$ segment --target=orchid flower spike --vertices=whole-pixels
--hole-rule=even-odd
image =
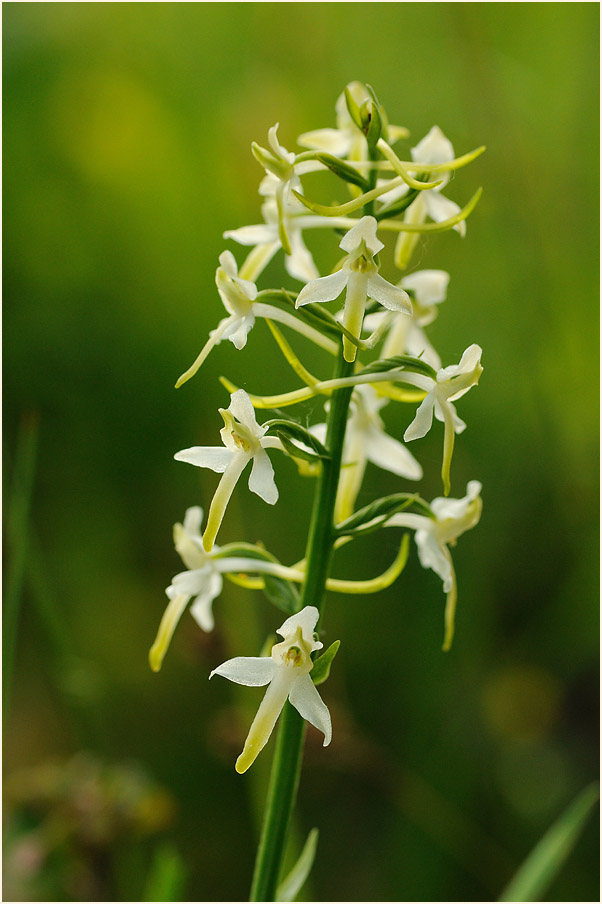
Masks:
[[[340,523],[352,515],[368,462],[399,476],[410,480],[421,480],[423,473],[421,465],[401,442],[386,433],[379,411],[389,400],[378,395],[371,385],[365,384],[354,388],[345,436],[341,473],[335,508],[335,522]],[[311,433],[323,442],[326,436],[326,424],[317,424],[311,428]]]
[[[428,392],[418,408],[414,419],[404,433],[404,440],[408,442],[425,436],[431,428],[434,414],[436,418],[444,423],[444,447],[442,473],[445,495],[449,495],[450,485],[450,470],[455,434],[463,432],[467,425],[458,417],[452,402],[460,398],[473,386],[477,385],[483,370],[480,362],[482,351],[480,346],[473,344],[464,352],[458,365],[451,365],[438,371],[435,379],[426,375],[411,373],[404,374],[404,381],[411,383]]]
[[[301,715],[324,734],[324,746],[330,745],[332,734],[330,714],[310,676],[313,665],[311,654],[324,646],[314,639],[314,630],[319,617],[318,608],[308,605],[298,613],[288,618],[277,631],[285,640],[273,646],[269,657],[236,657],[225,662],[212,671],[209,677],[218,674],[238,684],[249,686],[262,686],[269,685],[251,726],[242,752],[236,761],[236,771],[242,774],[250,767],[267,742],[283,707],[288,699]]]
[[[222,475],[209,510],[207,525],[202,542],[206,553],[211,550],[233,490],[246,465],[253,460],[253,465],[249,480],[249,489],[269,504],[274,505],[278,498],[278,492],[274,479],[273,467],[265,450],[269,448],[283,449],[279,438],[265,436],[268,428],[258,425],[252,404],[246,392],[240,388],[231,395],[231,401],[228,409],[219,409],[225,425],[220,432],[225,448],[197,446],[183,450],[175,454],[174,458],[200,467],[206,467]]]
[[[296,307],[311,303],[320,303],[334,300],[346,289],[343,325],[353,336],[360,337],[367,298],[372,298],[390,310],[411,314],[413,310],[409,296],[403,289],[388,282],[378,274],[378,266],[373,257],[385,246],[377,237],[377,223],[374,217],[364,215],[341,240],[340,247],[348,253],[341,269],[330,275],[309,282],[300,292],[296,301]],[[354,362],[357,350],[355,344],[344,336],[343,343],[343,354],[346,361]]]
[[[387,522],[387,526],[408,527],[415,530],[415,540],[422,567],[433,570],[443,580],[443,589],[447,596],[445,615],[445,635],[443,649],[449,651],[453,639],[457,589],[456,578],[449,547],[454,545],[460,535],[477,525],[481,517],[482,505],[480,494],[483,485],[477,481],[469,481],[466,496],[461,499],[438,497],[431,502],[430,507],[434,517],[404,512],[393,515]]]

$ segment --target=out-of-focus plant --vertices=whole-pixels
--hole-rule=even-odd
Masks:
[[[268,686],[235,769],[244,774],[267,743],[277,721],[281,720],[251,892],[253,901],[294,899],[311,868],[318,836],[313,830],[295,868],[284,881],[281,872],[287,832],[299,780],[306,721],[322,731],[324,747],[332,738],[331,713],[315,686],[326,681],[339,646],[337,641],[322,653],[318,630],[327,589],[351,595],[370,594],[388,587],[400,574],[408,557],[408,534],[402,534],[396,559],[383,574],[360,581],[331,577],[336,550],[384,527],[413,529],[421,564],[440,575],[446,595],[444,649],[451,648],[457,593],[456,578],[449,549],[462,533],[478,524],[481,513],[481,483],[471,480],[464,498],[451,498],[451,467],[455,436],[466,429],[453,404],[480,381],[482,348],[471,343],[457,362],[444,367],[425,332],[445,298],[449,274],[435,269],[405,274],[420,234],[453,230],[464,237],[467,218],[480,198],[480,188],[463,208],[444,195],[451,175],[477,158],[484,147],[456,157],[451,143],[436,126],[403,158],[392,147],[409,132],[391,124],[371,87],[353,81],[337,101],[337,126],[300,135],[301,153],[289,152],[279,141],[277,124],[269,132],[267,148],[253,143],[253,155],[266,172],[260,186],[264,223],[227,232],[225,236],[251,249],[239,267],[230,250],[221,254],[215,283],[227,313],[209,337],[194,363],[177,381],[178,388],[193,377],[214,347],[227,338],[241,350],[258,320],[266,320],[278,348],[303,385],[297,390],[260,397],[222,379],[231,396],[228,407],[220,409],[222,445],[195,446],[176,453],[176,459],[221,474],[202,532],[203,510],[193,506],[174,530],[175,546],[187,570],[175,576],[167,590],[169,602],[150,654],[150,666],[158,672],[176,626],[187,605],[203,631],[214,628],[213,603],[221,591],[224,576],[249,589],[260,589],[287,618],[277,630],[283,640],[268,645],[261,656],[237,656],[211,671],[241,685]],[[288,567],[260,545],[243,542],[214,545],[232,493],[246,471],[249,489],[272,506],[279,500],[272,459],[289,455],[303,476],[316,480],[305,557]],[[435,419],[443,423],[442,479],[444,496],[428,504],[413,487],[423,476],[423,468],[402,441],[387,434],[379,412],[392,402],[407,411],[406,444],[425,436]],[[309,197],[302,181],[307,174],[334,173],[348,193],[348,199],[329,207]],[[395,476],[394,492],[358,509],[356,503],[369,461]],[[330,376],[315,376],[306,368],[281,331],[285,327],[335,361]],[[336,235],[332,272],[321,276],[303,236],[310,231]],[[302,284],[301,289],[257,287],[269,261],[282,250],[287,274]],[[320,397],[325,401],[326,422],[308,426],[305,413],[290,418],[281,410]],[[384,275],[385,238],[392,238],[396,273]],[[254,409],[277,409],[275,415],[259,424]],[[366,630],[385,630],[372,622],[365,602]],[[283,524],[292,517],[282,501]],[[412,482],[410,489],[401,489],[400,479]]]
[[[67,762],[51,761],[36,767],[12,773],[4,783],[6,813],[4,837],[4,897],[8,900],[124,900],[142,896],[146,885],[154,877],[154,884],[165,890],[165,848],[158,838],[172,825],[176,804],[168,793],[135,764],[105,763],[89,754],[79,754]],[[182,864],[173,851],[169,857],[178,861],[177,886],[172,886],[175,897],[160,899],[176,900],[181,888]]]

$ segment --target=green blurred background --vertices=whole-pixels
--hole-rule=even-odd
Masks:
[[[328,597],[325,640],[342,639],[341,650],[324,696],[333,713],[334,741],[326,751],[310,733],[294,833],[297,845],[314,824],[322,833],[308,895],[317,900],[490,900],[553,820],[598,771],[598,476],[597,383],[598,323],[598,5],[590,3],[255,3],[57,4],[4,4],[4,418],[7,616],[5,664],[5,767],[8,816],[5,899],[240,900],[247,896],[271,747],[242,779],[232,768],[260,693],[207,678],[210,669],[230,655],[254,655],[280,618],[262,596],[228,585],[215,607],[217,630],[206,637],[185,614],[160,675],[149,671],[146,655],[165,604],[163,589],[182,566],[171,544],[171,527],[193,503],[208,507],[216,477],[172,461],[178,448],[217,442],[218,408],[229,399],[216,378],[223,373],[253,391],[273,392],[298,386],[261,324],[243,354],[224,342],[211,356],[200,375],[176,393],[173,380],[190,364],[223,311],[213,283],[218,254],[227,246],[222,231],[260,221],[257,187],[261,172],[249,149],[278,120],[280,141],[290,149],[301,131],[334,125],[334,102],[348,80],[372,83],[394,123],[409,126],[414,144],[436,122],[461,153],[485,143],[488,153],[457,176],[447,193],[463,205],[480,184],[485,189],[463,241],[454,232],[423,241],[412,266],[448,268],[452,277],[447,301],[430,333],[446,364],[472,342],[482,344],[485,371],[479,387],[459,403],[468,428],[456,445],[452,491],[460,497],[469,478],[483,481],[484,516],[478,529],[462,538],[454,554],[460,589],[456,642],[450,655],[441,654],[443,598],[439,578],[418,566],[414,549],[402,581],[372,598]],[[311,488],[288,461],[278,461],[281,503],[272,511],[240,484],[219,540],[261,540],[286,563],[302,556]],[[593,820],[550,893],[550,900],[597,900],[598,841]],[[397,537],[385,533],[339,558],[338,575],[372,576],[391,562]],[[429,474],[420,487],[426,499],[439,495],[440,431],[414,448]],[[360,502],[395,489],[384,473],[371,469]],[[277,262],[266,277],[279,286],[286,276]],[[323,358],[306,353],[305,362],[325,373]],[[18,607],[13,671],[10,651]]]

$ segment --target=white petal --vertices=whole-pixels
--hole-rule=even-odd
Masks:
[[[428,214],[434,222],[442,222],[454,216],[459,213],[461,209],[456,203],[445,197],[436,191],[428,191],[424,192],[426,196],[425,200]],[[466,224],[464,220],[452,228],[460,233],[462,237],[466,234]]]
[[[427,531],[435,529],[433,519],[426,516],[408,512],[401,512],[395,514],[386,522],[386,526],[391,527],[407,527],[414,530],[420,530]]]
[[[212,602],[220,595],[223,584],[223,579],[221,575],[213,570],[204,593],[198,595],[192,604],[189,611],[201,629],[206,632],[211,632],[214,627],[214,619],[212,611]]]
[[[438,520],[442,521],[448,519],[459,521],[463,519],[470,506],[479,496],[482,489],[482,484],[478,481],[470,481],[467,487],[467,495],[461,499],[445,497],[438,497],[432,501],[431,508]]]
[[[436,400],[434,412],[437,420],[441,422],[445,423],[445,408],[450,413],[454,431],[454,433],[459,434],[465,430],[467,425],[458,415],[454,405],[449,400],[441,401]]]
[[[450,162],[454,159],[454,152],[452,144],[442,131],[438,126],[433,126],[426,136],[419,142],[417,146],[411,149],[412,158],[415,162],[433,164],[438,164]]]
[[[407,333],[405,347],[407,354],[414,357],[419,357],[434,368],[437,371],[441,369],[441,360],[438,354],[428,339],[422,328],[416,325],[414,321],[411,321],[410,328]]]
[[[341,249],[349,253],[355,251],[360,245],[363,240],[368,250],[374,255],[384,248],[383,244],[377,237],[377,222],[375,218],[371,216],[363,216],[356,225],[351,228],[342,239],[339,245]]]
[[[170,599],[179,594],[185,594],[190,597],[205,593],[210,583],[211,575],[213,571],[212,566],[208,563],[201,568],[186,571],[175,575],[170,586],[166,589],[166,593]]]
[[[174,455],[175,460],[182,461],[200,467],[206,467],[218,473],[223,473],[226,469],[232,458],[235,453],[230,450],[220,447],[192,447],[178,452]]]
[[[232,321],[232,324],[224,334],[224,337],[230,340],[238,350],[242,349],[246,344],[248,334],[253,327],[255,322],[255,317],[252,312],[245,316]]]
[[[264,431],[262,431],[257,422],[254,409],[251,401],[245,390],[239,389],[234,392],[231,396],[231,401],[229,406],[229,410],[239,422],[243,425],[254,435],[258,437],[262,436]]]
[[[231,251],[225,250],[219,257],[220,264],[226,275],[232,278],[237,277],[238,273],[238,269],[236,261]]]
[[[349,133],[336,129],[328,128],[303,133],[298,137],[297,142],[300,146],[325,151],[339,157],[345,156],[350,146],[350,138]]]
[[[405,446],[400,442],[387,434],[383,431],[373,428],[367,432],[365,437],[367,458],[374,464],[396,475],[413,480],[420,480],[423,475],[422,467]]]
[[[274,242],[277,238],[277,226],[270,224],[259,224],[242,227],[238,229],[224,232],[223,237],[227,239],[231,239],[245,246],[264,244]]]
[[[327,428],[327,423],[318,423],[320,424],[313,425],[309,428],[309,432],[314,436],[322,443],[324,444],[326,440]]]
[[[184,530],[191,536],[197,536],[200,540],[200,529],[203,517],[203,512],[202,508],[198,506],[190,507],[186,510],[183,524]]]
[[[298,711],[302,717],[313,725],[324,734],[323,746],[328,746],[332,738],[332,730],[330,714],[328,709],[312,681],[309,672],[298,677],[294,683],[289,694],[289,701]]]
[[[224,662],[210,673],[210,678],[217,674],[235,683],[248,686],[264,686],[270,683],[277,667],[275,663],[271,657],[237,657]]]
[[[274,505],[278,499],[279,494],[274,479],[274,472],[272,464],[265,450],[261,449],[253,456],[253,464],[248,484],[250,490],[269,504]]]
[[[313,635],[319,616],[319,612],[317,608],[313,606],[307,606],[299,612],[289,617],[276,631],[285,639],[290,635],[294,635],[299,627],[301,627],[303,637],[306,642],[312,646],[312,651],[322,648],[323,644],[314,640]]]
[[[301,232],[299,229],[290,232],[291,255],[285,255],[285,267],[290,276],[304,283],[319,278],[319,273],[314,262],[311,254],[304,243]]]
[[[415,538],[422,567],[434,570],[444,582],[444,591],[448,592],[452,571],[451,565],[446,548],[438,543],[433,530],[416,531]]]
[[[432,426],[433,414],[433,410],[435,402],[434,393],[429,393],[417,409],[415,417],[404,433],[404,440],[407,442],[425,436]]]
[[[268,741],[275,724],[286,701],[294,675],[294,670],[283,667],[278,668],[272,659],[275,669],[272,679],[261,703],[251,726],[241,754],[235,763],[235,768],[238,773],[243,773],[249,768]]]
[[[331,301],[337,298],[341,293],[345,287],[349,278],[349,272],[342,269],[328,276],[317,279],[310,282],[301,290],[296,300],[296,308],[309,303],[319,303]]]
[[[415,294],[417,302],[422,306],[427,307],[431,305],[438,304],[445,300],[447,288],[450,277],[446,271],[440,270],[421,270],[408,275],[402,279],[401,284],[403,288],[413,290]]]
[[[407,293],[401,288],[391,284],[378,274],[373,274],[368,278],[367,289],[367,293],[369,297],[374,299],[388,309],[401,312],[412,315],[412,305],[411,300]]]

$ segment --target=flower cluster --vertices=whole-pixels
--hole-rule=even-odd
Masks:
[[[304,718],[323,733],[325,747],[332,736],[330,714],[314,685],[324,680],[338,644],[315,659],[322,644],[315,633],[325,589],[352,594],[379,591],[399,576],[408,554],[407,532],[403,534],[398,556],[385,573],[361,582],[332,578],[325,568],[320,587],[308,581],[318,553],[329,563],[332,552],[374,530],[391,527],[413,532],[420,563],[440,576],[446,596],[444,649],[450,649],[458,589],[450,549],[461,534],[478,524],[481,512],[481,483],[472,479],[463,498],[451,498],[451,467],[455,436],[467,428],[454,406],[482,376],[481,347],[473,343],[446,365],[426,333],[447,297],[449,274],[440,269],[408,269],[419,236],[451,230],[464,238],[467,218],[480,198],[480,189],[463,208],[447,196],[451,175],[477,158],[484,147],[456,157],[452,144],[436,125],[402,158],[392,146],[409,135],[405,128],[389,124],[383,108],[371,88],[353,81],[336,102],[336,127],[307,132],[299,137],[300,152],[289,151],[280,143],[277,124],[269,130],[267,148],[254,143],[252,153],[264,172],[259,189],[263,222],[226,232],[224,237],[249,250],[239,264],[230,248],[220,255],[215,280],[226,314],[210,334],[193,364],[176,382],[177,388],[190,380],[222,339],[244,351],[251,332],[262,320],[302,385],[296,390],[267,396],[254,395],[223,379],[231,400],[222,410],[221,445],[194,446],[175,453],[175,459],[220,474],[203,531],[203,509],[193,506],[174,530],[174,544],[187,570],[175,576],[166,591],[169,601],[150,654],[151,667],[158,671],[177,624],[187,606],[202,631],[214,629],[213,602],[222,590],[224,576],[250,590],[260,590],[287,615],[269,655],[234,657],[210,672],[243,685],[268,686],[235,768],[244,773],[263,749],[287,700]],[[233,490],[249,464],[248,488],[270,506],[279,500],[274,469],[279,454],[291,457],[301,473],[325,482],[332,496],[330,510],[316,513],[316,522],[325,523],[322,548],[309,544],[306,557],[288,567],[262,546],[243,542],[215,545]],[[442,495],[428,504],[416,490],[424,469],[408,446],[427,435],[436,420],[443,424]],[[338,177],[346,198],[329,207],[305,193],[304,176],[329,172]],[[295,339],[315,344],[327,360],[337,359],[333,377],[310,374],[282,330]],[[392,474],[392,494],[357,508],[366,469],[372,464]],[[265,269],[277,253],[283,253],[286,272],[297,285],[287,289],[259,288]],[[321,274],[306,238],[316,233],[327,240],[332,231],[333,270]],[[324,402],[327,420],[307,426],[307,411],[288,419],[281,410],[320,396]],[[401,436],[389,435],[382,414],[390,404],[403,411],[404,429]],[[259,425],[256,409],[279,409]],[[386,251],[395,265],[385,271]]]

